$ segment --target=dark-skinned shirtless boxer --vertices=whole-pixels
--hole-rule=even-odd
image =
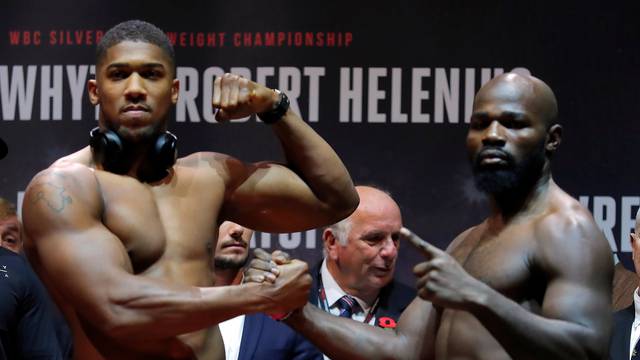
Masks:
[[[395,331],[385,331],[329,316],[309,304],[286,321],[334,359],[578,359],[601,359],[606,357],[610,328],[612,260],[609,246],[587,210],[555,184],[551,176],[551,158],[561,142],[561,127],[557,123],[557,106],[555,96],[548,86],[537,78],[509,73],[495,78],[481,88],[476,96],[467,139],[467,145],[477,187],[488,195],[491,213],[483,222],[465,231],[452,241],[446,252],[426,243],[406,229],[402,231],[424,254],[427,260],[414,267],[419,295],[404,312]]]
[[[172,51],[164,33],[150,24],[133,21],[118,25],[102,38],[102,52],[98,51],[95,80],[88,81],[90,102],[100,106],[99,135],[109,130],[117,134],[124,144],[120,159],[115,159],[103,147],[87,147],[61,159],[34,177],[26,191],[23,210],[26,244],[30,259],[67,317],[74,333],[75,355],[78,359],[111,359],[219,358],[223,351],[215,324],[243,313],[259,312],[282,313],[302,306],[306,300],[310,283],[305,264],[300,262],[280,267],[278,279],[273,283],[212,287],[211,248],[215,248],[218,226],[223,220],[231,220],[261,231],[274,232],[292,232],[332,223],[349,215],[357,206],[358,198],[349,175],[338,156],[299,116],[286,108],[283,97],[273,90],[229,73],[215,80],[213,106],[218,109],[217,118],[223,121],[258,113],[274,122],[271,126],[282,145],[290,167],[268,162],[248,164],[226,155],[210,152],[195,153],[179,159],[158,176],[154,148],[157,138],[165,134],[169,112],[177,101],[179,88]],[[104,166],[107,161],[120,161],[117,174]]]

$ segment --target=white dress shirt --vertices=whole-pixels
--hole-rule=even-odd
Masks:
[[[222,322],[219,325],[220,330],[223,340],[226,360],[237,360],[239,355],[244,323],[245,315],[241,315]]]
[[[630,360],[636,344],[640,337],[640,297],[638,293],[638,288],[633,292],[635,315],[631,330],[630,339],[630,343],[629,356]]]
[[[354,298],[357,302],[360,308],[358,312],[353,311],[352,319],[363,323],[371,310],[371,306],[369,305],[363,300],[357,297],[346,293],[337,283],[329,271],[326,264],[326,259],[322,262],[320,274],[322,278],[322,282],[326,296],[326,299],[329,306],[329,312],[334,315],[338,316],[340,314],[340,310],[337,305],[337,301],[345,295],[348,295]],[[375,316],[372,316],[369,322],[370,326],[375,324]],[[326,304],[319,304],[322,309],[325,309]]]
[[[325,294],[327,303],[324,304],[318,304],[321,309],[325,310],[328,302],[329,308],[329,312],[334,315],[339,316],[340,310],[337,305],[338,300],[345,295],[349,295],[355,299],[360,307],[359,311],[352,314],[351,319],[361,322],[364,322],[369,313],[372,309],[366,302],[359,298],[346,293],[337,283],[329,271],[326,264],[326,259],[324,259],[321,266],[320,274]],[[368,325],[375,325],[375,315],[371,317]],[[325,360],[330,360],[330,358],[323,354]],[[323,300],[319,298],[319,302]]]

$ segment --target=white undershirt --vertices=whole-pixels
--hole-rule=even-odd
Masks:
[[[241,315],[219,323],[220,330],[223,340],[226,360],[237,360],[239,355],[244,323],[245,315]]]

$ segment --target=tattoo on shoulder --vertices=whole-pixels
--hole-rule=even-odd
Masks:
[[[38,189],[34,189],[35,191],[29,200],[34,204],[42,202],[50,209],[58,213],[64,211],[68,204],[72,204],[72,199],[64,185],[54,183],[50,181],[46,181],[41,183]]]

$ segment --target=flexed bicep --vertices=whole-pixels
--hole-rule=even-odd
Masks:
[[[277,232],[290,232],[319,227],[331,222],[335,214],[331,213],[331,207],[313,191],[311,187],[303,180],[301,176],[284,165],[271,162],[263,162],[250,164],[241,162],[235,159],[228,159],[226,163],[235,185],[228,188],[223,209],[223,215],[226,219],[243,224],[258,231]]]

